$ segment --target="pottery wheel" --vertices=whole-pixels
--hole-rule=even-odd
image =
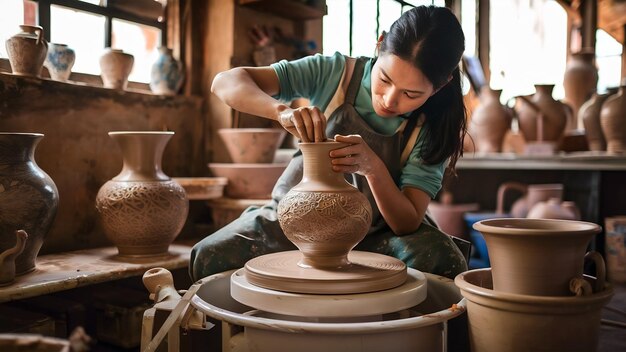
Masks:
[[[307,268],[297,265],[303,255],[298,251],[286,251],[260,256],[249,260],[246,264],[244,270],[247,281],[251,284],[273,290],[297,293],[318,294],[352,294],[387,290],[401,285],[407,280],[407,269],[405,264],[396,258],[372,252],[352,251],[348,254],[349,265],[341,268]]]
[[[240,269],[231,275],[231,296],[241,303],[259,310],[272,313],[294,316],[325,318],[338,318],[376,316],[388,313],[397,312],[416,306],[426,299],[427,291],[427,280],[423,273],[409,267],[406,280],[403,284],[389,290],[355,294],[308,294],[284,292],[263,288],[252,284],[246,280],[245,269]]]

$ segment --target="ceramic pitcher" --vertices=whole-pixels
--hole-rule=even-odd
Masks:
[[[566,128],[571,111],[568,106],[552,98],[552,92],[555,85],[535,85],[536,93],[529,97],[517,97],[515,109],[519,122],[519,127],[524,137],[527,142],[540,141],[556,142],[561,138]]]
[[[17,33],[6,41],[6,48],[13,74],[19,75],[39,77],[46,57],[48,45],[43,36],[43,28],[39,26],[20,25],[21,32]]]

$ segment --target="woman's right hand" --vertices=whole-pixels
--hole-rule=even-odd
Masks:
[[[287,131],[298,138],[303,142],[320,142],[326,140],[325,132],[326,128],[326,118],[322,112],[316,106],[307,106],[294,109],[288,108],[280,112],[278,121]]]

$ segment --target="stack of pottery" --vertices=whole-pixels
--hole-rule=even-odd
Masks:
[[[71,70],[75,61],[75,52],[65,44],[49,43],[48,50],[44,65],[48,70],[51,78],[54,80],[63,81],[67,81],[71,74]]]
[[[40,76],[43,65],[48,49],[48,45],[44,38],[43,28],[39,26],[20,25],[21,31],[10,38],[5,43],[6,48],[13,74],[18,75],[38,77]]]
[[[471,117],[471,121],[469,125],[468,132],[474,143],[476,152],[485,153],[493,153],[502,151],[502,146],[505,135],[510,128],[512,120],[512,112],[500,103],[501,90],[493,90],[486,85],[481,88],[480,103],[473,112]]]
[[[600,114],[600,122],[607,144],[607,151],[610,153],[626,153],[626,80],[623,80],[621,85],[617,94],[611,96],[603,103]]]
[[[120,173],[101,187],[96,198],[96,207],[99,213],[105,234],[118,249],[119,255],[123,257],[150,257],[167,255],[169,246],[179,234],[187,218],[189,204],[185,191],[179,184],[163,173],[161,166],[162,156],[167,143],[174,133],[167,131],[120,131],[118,132],[109,132],[109,136],[118,143],[123,155],[123,166]]]
[[[273,163],[274,157],[286,134],[286,130],[274,128],[223,128],[218,131],[220,137],[224,143],[233,163],[209,163],[208,166],[213,176],[227,178],[228,182],[224,191],[225,198],[212,200],[209,202],[214,218],[214,223],[217,227],[221,227],[239,216],[243,210],[252,205],[262,205],[268,202],[271,197],[271,192],[276,182],[286,167],[288,163]]]
[[[134,56],[130,54],[126,53],[119,49],[107,48],[104,54],[100,58],[101,77],[105,88],[124,90],[127,86],[128,82],[128,78],[132,70],[134,63]]]
[[[172,49],[165,47],[159,47],[159,56],[152,66],[151,70],[150,89],[154,94],[169,95],[175,95],[181,88],[184,78],[184,69],[182,63],[174,58]]]
[[[489,250],[492,267],[468,271],[457,276],[454,281],[467,301],[470,341],[472,351],[490,352],[501,351],[519,352],[526,351],[596,351],[599,339],[599,330],[602,307],[608,303],[614,293],[611,285],[605,282],[605,270],[603,258],[596,252],[585,252],[590,240],[601,230],[599,225],[577,221],[538,219],[510,219],[484,220],[474,224],[474,228],[483,234]],[[582,274],[587,259],[595,264],[597,278]]]

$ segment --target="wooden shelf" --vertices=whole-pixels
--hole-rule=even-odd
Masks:
[[[483,154],[481,155],[468,153],[457,162],[457,169],[492,169],[525,170],[586,170],[609,171],[622,171],[626,170],[626,155],[618,155],[594,152],[582,152],[578,153],[559,154],[552,156],[528,156],[504,153]]]
[[[319,19],[326,15],[326,7],[324,4],[323,8],[319,8],[307,5],[299,1],[291,0],[239,0],[239,4],[248,7],[261,11],[271,13],[284,18],[296,20],[304,20]]]
[[[109,247],[75,251],[57,254],[44,255],[37,258],[37,266],[34,272],[19,276],[10,286],[0,287],[0,302],[5,302],[43,295],[88,285],[111,281],[136,276],[142,276],[146,270],[156,267],[160,267],[171,270],[187,267],[190,259],[191,246],[177,244],[171,244],[169,250],[169,255],[158,257],[138,259],[122,259],[117,256],[117,248]]]

